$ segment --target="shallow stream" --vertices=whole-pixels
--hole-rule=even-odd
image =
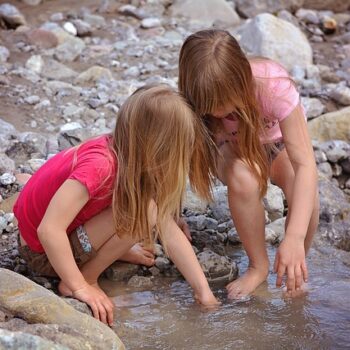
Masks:
[[[114,299],[117,306],[116,315],[118,321],[116,330],[128,349],[189,349],[193,350],[218,349],[350,349],[350,267],[345,265],[337,256],[337,251],[323,247],[322,249],[312,248],[308,257],[309,281],[306,294],[292,299],[284,298],[282,290],[275,288],[275,275],[270,273],[267,283],[260,286],[254,295],[245,300],[237,301],[227,300],[224,286],[217,286],[213,288],[222,305],[216,311],[205,311],[193,301],[191,290],[185,281],[161,278],[151,289],[141,291],[122,284],[103,281],[103,286]],[[245,271],[247,259],[241,248],[231,251],[231,256],[239,263],[240,271]],[[269,248],[270,262],[274,261],[275,248]]]

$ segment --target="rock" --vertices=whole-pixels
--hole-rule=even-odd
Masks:
[[[310,135],[313,140],[317,140],[321,142],[332,140],[341,140],[349,142],[350,140],[350,107],[347,107],[334,112],[328,113],[321,116],[308,122],[308,128]]]
[[[0,172],[1,174],[5,172],[14,172],[15,170],[15,162],[11,159],[5,154],[0,153]]]
[[[60,345],[53,342],[34,335],[22,332],[12,332],[5,329],[0,329],[0,349],[13,350],[31,349],[42,350],[52,349],[53,350],[70,350],[65,346]]]
[[[155,267],[157,267],[161,273],[162,272],[169,270],[170,266],[171,266],[170,263],[169,259],[165,257],[158,256],[155,260]]]
[[[0,136],[2,136],[7,139],[12,138],[10,137],[15,136],[17,135],[17,131],[15,127],[11,124],[5,121],[0,118]]]
[[[254,17],[259,14],[268,12],[275,13],[281,10],[287,10],[292,11],[302,6],[304,0],[252,0],[248,1],[244,0],[235,0],[236,7],[239,14],[246,18]]]
[[[11,185],[15,183],[16,182],[16,178],[13,174],[9,173],[5,173],[0,176],[0,184],[5,186],[7,185]]]
[[[84,21],[79,19],[76,19],[72,21],[76,29],[78,37],[82,37],[91,35],[92,31],[92,28],[90,24]]]
[[[103,79],[112,80],[113,78],[112,74],[110,70],[106,68],[98,66],[93,66],[79,75],[76,80],[78,84],[89,83],[91,82],[96,83],[98,80]]]
[[[305,110],[308,121],[319,116],[323,114],[324,113],[326,108],[320,100],[316,98],[302,97],[301,98],[301,102]]]
[[[312,64],[312,49],[306,37],[303,32],[292,24],[267,13],[256,16],[254,19],[248,21],[239,31],[241,37],[239,41],[243,48],[255,55],[267,57],[279,62],[290,71],[295,65],[297,61],[298,66],[305,67]]]
[[[63,26],[64,30],[65,30],[70,34],[74,36],[77,36],[77,29],[74,25],[73,23],[69,22],[65,22]]]
[[[186,221],[188,225],[191,230],[201,231],[205,229],[205,220],[207,219],[206,216],[202,215],[197,215],[199,216],[191,216],[186,218]]]
[[[58,45],[58,39],[56,35],[53,32],[42,29],[38,28],[40,29],[32,29],[25,33],[27,39],[30,44],[35,45],[41,48],[47,49],[55,47]]]
[[[296,17],[300,20],[308,24],[314,24],[316,25],[320,23],[320,19],[318,14],[316,11],[307,9],[300,8],[295,14]]]
[[[34,132],[23,132],[18,135],[18,140],[23,144],[25,144],[26,148],[30,150],[30,154],[35,153],[41,154],[40,155],[45,158],[47,155],[47,138],[41,134]]]
[[[286,217],[282,217],[282,218],[276,220],[266,226],[265,231],[265,240],[273,244],[281,242],[283,240],[285,233],[285,225]]]
[[[7,26],[12,29],[17,27],[21,25],[25,25],[26,21],[24,17],[16,7],[8,3],[5,3],[0,5],[0,20],[4,21]]]
[[[227,235],[228,241],[234,245],[241,244],[241,240],[236,229],[235,228],[231,228],[228,232]]]
[[[276,244],[280,242],[280,234],[277,232],[268,227],[266,227],[265,230],[265,241],[271,244]]]
[[[64,343],[64,337],[57,337],[56,342],[61,345],[74,349],[90,348],[97,349],[124,349],[124,346],[116,334],[104,324],[94,318],[77,311],[53,293],[22,276],[11,271],[1,268],[0,271],[1,280],[0,291],[0,305],[14,315],[23,319],[30,323],[35,323],[54,324],[60,326],[64,334],[63,328],[69,334],[74,334],[76,340],[80,340],[78,346],[71,347]]]
[[[204,225],[206,229],[208,229],[216,231],[218,228],[218,221],[212,218],[208,217],[207,216],[204,220]]]
[[[40,97],[36,95],[31,95],[33,96],[29,96],[24,99],[25,102],[31,105],[35,105],[39,103],[40,101]]]
[[[333,176],[333,171],[331,166],[328,162],[324,162],[317,165],[318,172],[325,176],[327,179],[331,180]]]
[[[54,80],[61,80],[74,78],[77,76],[77,72],[73,70],[51,58],[47,59],[49,60],[46,60],[43,68],[41,74],[43,77]]]
[[[282,217],[284,212],[283,194],[282,190],[278,187],[271,184],[269,184],[267,193],[263,200],[264,201],[265,209],[267,210],[269,218],[272,221]]]
[[[131,67],[130,67],[124,71],[123,76],[124,79],[132,78],[136,78],[140,76],[141,73],[139,68],[137,66],[133,66]]]
[[[221,256],[217,254],[210,250],[205,250],[197,255],[198,260],[207,278],[209,283],[227,283],[231,281],[236,278],[238,274],[238,268],[236,263],[232,262],[231,259],[225,256]]]
[[[136,6],[130,5],[124,5],[120,7],[119,6],[118,12],[123,15],[127,16],[131,16],[137,19],[141,20],[145,18],[150,17],[142,8],[137,8]]]
[[[330,97],[333,99],[337,102],[343,105],[348,106],[350,105],[350,88],[347,87],[339,84],[334,89],[330,91]]]
[[[149,17],[151,18],[146,18],[141,21],[141,28],[146,29],[154,28],[156,27],[160,27],[162,24],[160,19],[155,17]]]
[[[117,261],[105,270],[105,274],[108,279],[112,281],[126,281],[130,279],[133,275],[137,274],[138,270],[139,270],[139,266],[137,265]]]
[[[0,63],[6,63],[9,57],[10,57],[10,53],[8,49],[6,47],[2,46],[0,46]]]
[[[324,177],[320,177],[319,182],[320,209],[320,221],[332,224],[338,221],[344,220],[350,213],[350,204],[345,195],[340,189],[329,180]]]
[[[350,252],[350,217],[349,212],[344,220],[336,221],[338,222],[329,223],[321,222],[320,225],[319,230],[321,233],[322,237],[328,241],[337,248]]]
[[[208,202],[205,201],[198,197],[191,189],[189,183],[186,188],[185,198],[184,199],[183,204],[183,208],[199,214],[203,214],[206,213]]]
[[[153,282],[152,281],[149,277],[141,276],[132,276],[129,280],[127,284],[129,285],[127,286],[138,288],[149,288],[153,286]]]
[[[76,129],[71,129],[60,132],[58,137],[58,141],[59,149],[60,151],[71,147],[76,146],[80,143],[91,137],[96,136],[96,131],[86,128],[74,128]]]
[[[213,192],[214,202],[209,204],[209,208],[211,209],[213,217],[220,223],[227,221],[231,219],[231,214],[228,206],[227,191],[227,187],[223,185],[222,186],[218,186],[214,188]]]
[[[94,15],[86,13],[83,17],[83,20],[93,27],[96,28],[100,28],[106,26],[106,22],[104,18],[104,17],[98,15]]]
[[[220,22],[220,24],[231,27],[238,25],[240,21],[239,17],[232,7],[226,1],[222,0],[176,0],[170,8],[170,15],[175,17],[179,16],[183,17],[187,17],[191,22],[208,27],[212,26],[216,22]]]
[[[310,8],[316,10],[327,10],[335,12],[344,12],[350,8],[350,1],[348,0],[304,0],[303,3],[303,7],[306,8]]]
[[[44,61],[40,55],[33,55],[27,60],[25,65],[27,69],[28,69],[38,74],[41,74],[42,71],[45,63],[44,62]]]
[[[24,3],[31,6],[35,6],[39,5],[42,1],[43,0],[20,0]]]
[[[30,159],[29,161],[28,159],[28,164],[32,170],[33,174],[34,173],[44,164],[45,164],[46,160],[44,159]]]
[[[344,141],[336,140],[331,140],[333,141],[328,141],[320,144],[318,147],[320,150],[324,152],[328,160],[333,163],[336,163],[342,160],[346,159],[350,157],[350,144]]]
[[[93,314],[89,306],[83,302],[80,301],[76,299],[67,297],[64,297],[63,300],[70,305],[76,310],[82,313],[86,314],[90,316],[93,316]]]
[[[55,49],[55,53],[54,55],[58,60],[62,62],[66,61],[71,62],[78,58],[82,52],[85,48],[85,43],[79,38],[75,37],[71,37],[70,40],[67,40],[61,44]]]

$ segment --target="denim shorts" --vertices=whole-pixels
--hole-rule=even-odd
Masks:
[[[97,253],[92,246],[90,242],[86,232],[83,226],[79,226],[79,227],[72,231],[68,236],[73,255],[77,264],[79,268],[94,257],[95,257]],[[19,243],[19,248],[18,248],[20,256],[26,261],[31,270],[38,274],[43,276],[54,277],[58,277],[49,260],[45,253],[40,253],[32,251],[27,245],[21,246],[20,239],[18,239]]]

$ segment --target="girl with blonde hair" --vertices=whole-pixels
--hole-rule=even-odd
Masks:
[[[165,86],[152,86],[139,89],[125,102],[118,113],[114,134],[105,135],[89,140],[79,146],[59,153],[45,163],[27,182],[14,207],[20,233],[20,253],[34,271],[47,276],[60,276],[59,291],[87,303],[91,308],[95,317],[108,324],[113,323],[113,303],[99,287],[97,281],[100,274],[117,259],[150,266],[154,263],[154,254],[136,243],[152,246],[157,237],[161,240],[172,260],[194,290],[195,298],[204,305],[217,304],[189,242],[176,223],[178,218],[189,169],[189,162],[194,142],[196,119],[191,109],[177,93]]]
[[[318,224],[319,211],[317,187],[317,172],[311,143],[308,135],[305,114],[297,91],[293,82],[284,68],[274,61],[262,58],[247,58],[232,35],[225,30],[203,30],[189,36],[185,41],[180,52],[179,65],[179,89],[191,105],[202,123],[202,131],[197,134],[196,141],[202,148],[194,153],[195,164],[201,164],[203,178],[200,183],[207,187],[200,190],[209,193],[213,177],[217,177],[228,187],[228,201],[233,220],[249,259],[249,267],[242,277],[226,286],[230,297],[238,298],[253,292],[267,277],[269,269],[269,262],[265,246],[265,219],[262,198],[266,192],[268,179],[283,190],[288,206],[288,212],[285,228],[285,236],[276,253],[274,269],[277,274],[276,285],[281,287],[283,276],[287,275],[286,285],[287,291],[292,292],[301,288],[303,281],[307,281],[308,273],[305,258]]]

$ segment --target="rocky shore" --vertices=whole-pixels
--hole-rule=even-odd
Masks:
[[[57,280],[35,276],[18,255],[16,220],[12,212],[13,197],[21,188],[13,173],[33,173],[53,155],[92,136],[110,132],[114,126],[116,112],[129,94],[138,87],[151,82],[162,82],[177,87],[177,58],[184,38],[195,30],[212,27],[227,29],[236,37],[248,54],[266,56],[279,61],[288,69],[297,85],[305,108],[319,173],[319,187],[321,207],[319,232],[315,240],[319,244],[331,244],[349,257],[350,245],[350,1],[285,0],[281,1],[169,0],[85,1],[83,7],[76,2],[48,0],[1,1],[0,9],[0,349],[34,348],[39,349],[122,349],[123,345],[115,333],[92,318],[86,305],[74,300],[61,298],[47,290],[57,291]],[[230,247],[241,245],[229,212],[226,187],[218,183],[214,190],[215,203],[203,203],[188,189],[183,212],[192,232],[194,250],[210,282],[226,283],[238,276],[237,264],[226,255]],[[161,276],[179,277],[178,271],[165,255],[161,246],[156,245],[156,265],[150,268],[117,262],[105,271],[105,277],[113,281],[120,281],[136,288],[148,288]],[[283,238],[285,217],[288,209],[281,190],[271,184],[264,200],[266,211],[266,244],[277,245]],[[89,337],[89,329],[100,337]]]

